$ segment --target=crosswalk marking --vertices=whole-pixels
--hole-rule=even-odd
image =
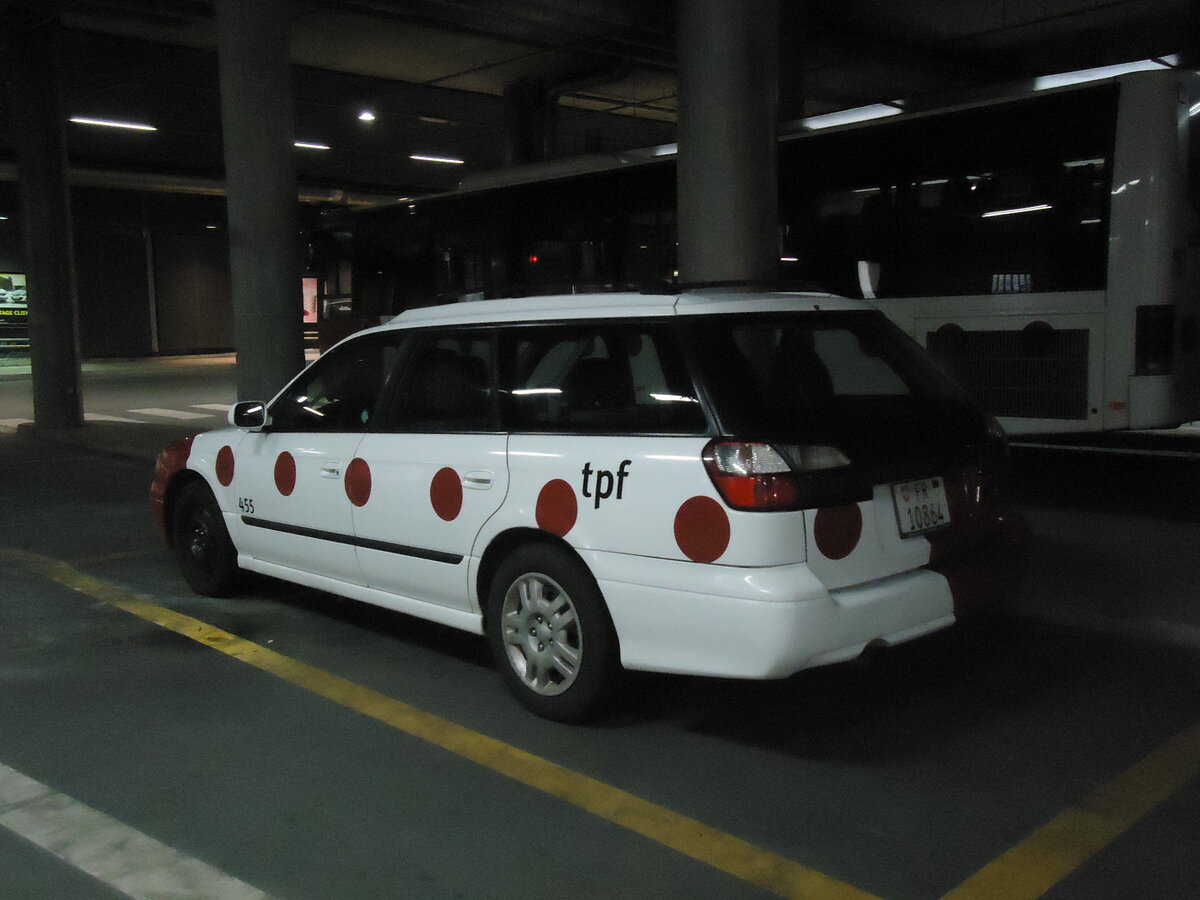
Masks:
[[[14,430],[23,424],[31,424],[33,420],[21,418],[10,418],[8,419],[0,419],[0,427],[2,427]]]
[[[0,826],[40,847],[130,897],[145,900],[168,897],[183,898],[220,898],[224,900],[259,900],[268,896],[262,891],[210,865],[162,843],[133,828],[7,766],[0,764]]]
[[[143,408],[139,409],[127,410],[136,415],[152,416],[182,420],[190,420],[210,418],[212,417],[210,413],[199,413],[168,409],[158,408]]]
[[[146,424],[143,420],[102,414],[86,413],[84,415],[85,421],[94,422],[110,422],[140,424]]]
[[[228,412],[231,408],[231,404],[212,403],[214,404],[193,404],[191,408],[211,410],[222,412]]]

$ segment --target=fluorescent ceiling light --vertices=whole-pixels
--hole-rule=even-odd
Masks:
[[[896,106],[884,103],[879,103],[805,118],[801,120],[801,124],[810,129],[820,129],[886,117],[898,114],[903,111]]]
[[[1052,204],[1039,204],[1026,207],[996,210],[983,213],[981,217],[994,217],[1026,213],[1028,212],[1048,210],[1052,208]]]
[[[150,125],[144,124],[112,120],[99,119],[79,116],[71,116],[70,121],[74,123],[81,124],[125,129],[150,132],[157,131],[156,127]]]
[[[678,143],[669,143],[654,147],[652,152],[655,157],[659,157],[671,155],[676,155],[678,152]]]
[[[316,150],[321,150],[326,151],[332,148],[328,145],[311,142],[295,141],[294,146],[298,148]]]
[[[457,165],[464,164],[465,160],[454,158],[442,157],[413,154],[409,158],[417,161],[421,161],[448,164],[453,164]]]
[[[1150,59],[1038,77],[1034,79],[1034,91],[1083,83],[1141,71],[1153,71],[1173,68],[1178,62],[1178,58],[1175,54],[1165,57]]]
[[[365,109],[359,113],[357,118],[361,121],[366,122],[370,122],[375,121],[376,117],[372,111],[367,109]]]
[[[1104,165],[1106,161],[1104,158],[1097,158],[1093,159],[1085,159],[1069,161],[1063,163],[1063,167],[1071,168],[1095,165]]]

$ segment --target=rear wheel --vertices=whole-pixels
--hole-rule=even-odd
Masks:
[[[237,554],[226,529],[221,511],[209,487],[203,481],[194,481],[184,486],[175,502],[172,523],[173,549],[186,582],[193,590],[202,595],[218,597],[228,595],[235,585],[238,577]]]
[[[519,548],[499,568],[491,586],[488,601],[488,637],[496,663],[509,689],[525,707],[542,717],[565,722],[580,721],[596,713],[608,697],[619,669],[616,636],[595,579],[581,561],[557,547],[533,545]]]

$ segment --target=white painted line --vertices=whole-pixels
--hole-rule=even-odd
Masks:
[[[264,892],[162,843],[11,768],[0,764],[0,826],[27,840],[130,897],[142,900],[220,898],[224,900],[256,900],[268,897]]]
[[[194,413],[178,410],[155,408],[144,408],[140,409],[133,409],[127,411],[136,415],[153,416],[183,420],[191,420],[205,418],[211,418],[211,415],[207,413]]]
[[[101,414],[85,413],[84,416],[85,421],[100,422],[111,422],[141,424],[146,424],[143,420],[120,417]]]
[[[191,408],[211,410],[222,412],[228,412],[231,407],[231,404],[218,404],[193,404]]]
[[[15,430],[19,425],[26,424],[31,424],[33,420],[21,418],[13,418],[9,419],[4,419],[0,420],[0,427]]]
[[[1200,453],[1196,451],[1175,451],[1131,448],[1102,447],[1068,444],[1048,444],[1029,442],[1010,441],[1008,446],[1029,449],[1051,450],[1118,455],[1143,456],[1188,459],[1194,459],[1200,457]]]

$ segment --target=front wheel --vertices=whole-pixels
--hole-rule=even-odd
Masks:
[[[222,513],[209,487],[203,481],[193,481],[183,487],[175,502],[172,520],[172,542],[175,555],[185,580],[194,591],[201,595],[219,597],[228,595],[236,583],[239,574],[236,551],[225,526]]]
[[[488,639],[496,662],[509,689],[525,707],[542,717],[564,722],[580,721],[596,713],[607,698],[619,669],[616,635],[595,579],[581,561],[557,547],[533,545],[520,548],[500,565],[489,591],[487,614]]]

